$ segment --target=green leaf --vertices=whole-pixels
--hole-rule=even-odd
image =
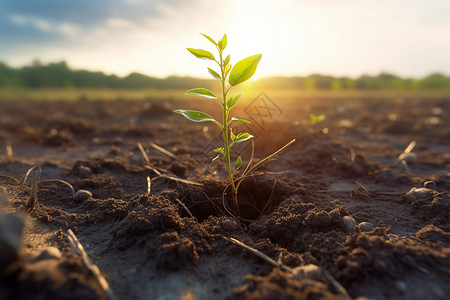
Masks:
[[[224,148],[222,147],[221,148],[217,148],[213,150],[215,151],[213,152],[222,153],[224,152]]]
[[[200,49],[188,48],[186,49],[198,58],[201,59],[215,60],[214,55],[209,52],[205,50]]]
[[[208,70],[211,75],[215,78],[221,80],[221,76],[215,71],[212,69],[208,67]]]
[[[221,50],[224,50],[226,48],[227,44],[227,38],[226,33],[220,41],[219,39],[218,45]]]
[[[236,137],[232,130],[232,128],[230,128],[230,136],[232,141],[235,141]]]
[[[229,121],[232,122],[237,123],[250,124],[251,122],[247,120],[243,119],[235,118],[234,117]]]
[[[235,166],[235,170],[239,169],[242,165],[242,160],[241,156],[239,156],[236,161]]]
[[[224,63],[224,65],[227,66],[229,64],[230,60],[230,55],[229,55],[225,58]]]
[[[175,110],[174,112],[182,115],[188,119],[194,122],[213,122],[217,124],[222,129],[222,125],[208,114],[199,111],[187,110]]]
[[[212,43],[215,45],[217,45],[217,43],[213,40],[215,39],[213,39],[209,36],[205,34],[201,33],[199,34],[201,34],[206,38]]]
[[[188,90],[186,93],[186,94],[202,96],[203,97],[211,99],[217,99],[217,97],[215,94],[208,90],[204,88],[193,88],[195,89]]]
[[[239,133],[235,140],[235,143],[238,143],[246,141],[254,137],[254,136],[248,133],[241,133],[240,135]]]
[[[227,101],[227,105],[228,109],[231,109],[238,101],[240,99],[242,95],[237,95],[232,97]]]
[[[262,55],[258,54],[246,58],[242,60],[235,64],[231,71],[229,79],[229,83],[231,86],[235,86],[251,78],[255,72],[258,64],[261,59]]]
[[[317,123],[322,121],[325,120],[325,116],[323,115],[317,116],[313,114],[310,114],[310,119],[314,122],[312,123]]]

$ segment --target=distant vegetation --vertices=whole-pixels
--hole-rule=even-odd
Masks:
[[[13,68],[4,63],[0,62],[0,87],[33,88],[99,88],[122,89],[188,89],[194,86],[203,86],[210,89],[216,88],[216,82],[212,80],[187,77],[171,76],[161,79],[137,73],[132,73],[124,77],[113,75],[108,75],[102,72],[96,72],[84,70],[74,70],[69,67],[66,62],[61,62],[45,64],[35,61],[32,65],[19,68]],[[304,77],[277,77],[263,78],[250,84],[259,89],[290,89],[313,90],[379,90],[383,89],[398,90],[417,90],[450,89],[450,77],[437,73],[419,79],[415,78],[403,78],[387,73],[382,73],[375,76],[363,75],[357,78],[341,77],[335,77],[315,74]]]

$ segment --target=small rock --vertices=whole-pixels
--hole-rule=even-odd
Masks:
[[[376,271],[382,274],[386,274],[388,273],[388,269],[386,263],[384,261],[378,260],[374,262],[374,267]]]
[[[403,293],[406,292],[407,288],[407,286],[405,282],[403,281],[397,281],[396,284],[397,291],[398,290]]]
[[[358,225],[360,230],[360,231],[365,232],[367,232],[373,230],[375,226],[374,225],[373,223],[369,222],[362,222]]]
[[[20,247],[21,243],[23,230],[24,226],[24,220],[18,216],[10,215],[0,215],[0,270],[16,260],[19,256]]]
[[[42,260],[55,259],[60,259],[62,256],[62,254],[58,248],[54,247],[48,247],[30,259],[30,262],[34,262]]]
[[[409,153],[405,156],[404,155],[403,161],[404,159],[407,163],[411,164],[414,164],[418,162],[418,160],[417,156],[413,153]]]
[[[294,278],[299,280],[302,279],[310,279],[314,280],[321,281],[322,277],[322,272],[320,268],[316,265],[312,264],[307,264],[309,265],[299,266],[293,269],[292,271]]]
[[[407,192],[404,196],[407,200],[411,201],[415,201],[421,199],[426,199],[432,195],[433,191],[433,190],[426,188],[412,188],[411,190]]]
[[[235,221],[227,219],[222,222],[222,226],[223,230],[228,231],[237,231],[239,230],[239,226]]]
[[[85,166],[80,166],[78,169],[78,171],[79,175],[84,176],[88,176],[92,174],[92,170],[89,167]]]
[[[354,232],[356,228],[356,222],[354,218],[350,216],[344,216],[343,219],[344,224],[348,232]]]
[[[90,191],[86,190],[79,190],[75,193],[74,198],[75,200],[80,201],[86,200],[92,197],[92,193]]]

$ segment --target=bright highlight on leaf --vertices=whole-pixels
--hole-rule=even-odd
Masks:
[[[217,43],[213,40],[215,39],[213,39],[207,35],[202,33],[200,33],[212,43],[217,46]]]
[[[215,60],[214,56],[209,52],[201,49],[188,48],[186,49],[198,58],[201,59]]]
[[[182,115],[188,119],[194,122],[212,122],[216,123],[219,127],[222,127],[223,126],[208,114],[199,111],[187,110],[175,110],[174,112]]]
[[[254,136],[248,133],[240,133],[242,134],[238,134],[235,140],[235,143],[239,143],[244,142],[254,137]]]
[[[215,71],[212,69],[208,67],[208,69],[207,67],[209,73],[215,78],[221,80],[221,76]]]
[[[231,71],[229,79],[229,83],[231,86],[235,86],[251,78],[255,72],[258,64],[260,62],[262,55],[258,54],[259,55],[254,55],[246,58],[242,60],[235,64]]]
[[[246,124],[251,124],[251,122],[247,120],[243,119],[236,118],[232,117],[232,118],[229,122],[239,123]]]
[[[195,89],[188,90],[186,93],[186,94],[202,96],[203,97],[211,99],[217,99],[217,97],[215,94],[208,90],[204,88],[193,88]]]

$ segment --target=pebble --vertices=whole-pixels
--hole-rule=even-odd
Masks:
[[[374,225],[373,223],[369,222],[362,222],[358,225],[360,230],[360,231],[365,232],[367,232],[373,230],[375,226]]]
[[[407,291],[407,286],[405,282],[403,281],[397,281],[396,284],[397,290],[398,290],[403,293]]]
[[[426,188],[412,188],[411,190],[406,193],[404,197],[408,200],[410,201],[414,201],[427,198],[431,195],[432,195],[433,190]]]
[[[409,153],[402,159],[404,160],[408,163],[410,164],[414,164],[418,162],[418,160],[417,156],[413,153]]]
[[[227,231],[237,231],[239,230],[239,226],[235,221],[229,220],[227,219],[222,222],[222,228]]]
[[[344,216],[343,219],[344,224],[348,232],[354,232],[356,228],[356,222],[354,218],[350,216]]]
[[[89,167],[85,166],[80,166],[78,169],[78,173],[82,176],[88,176],[92,174],[92,170]]]
[[[292,271],[294,278],[299,280],[302,279],[310,279],[320,281],[322,278],[322,272],[320,268],[316,265],[312,264],[307,265],[295,267]]]
[[[62,253],[61,252],[58,248],[54,247],[48,247],[30,259],[30,262],[34,262],[43,260],[54,259],[59,259],[62,257]]]
[[[90,191],[86,190],[79,190],[75,193],[74,198],[74,199],[80,201],[90,199],[88,198],[92,197],[92,193]]]
[[[17,216],[4,214],[6,215],[0,215],[0,270],[16,260],[19,256],[20,249],[23,231],[24,225],[24,219]]]

